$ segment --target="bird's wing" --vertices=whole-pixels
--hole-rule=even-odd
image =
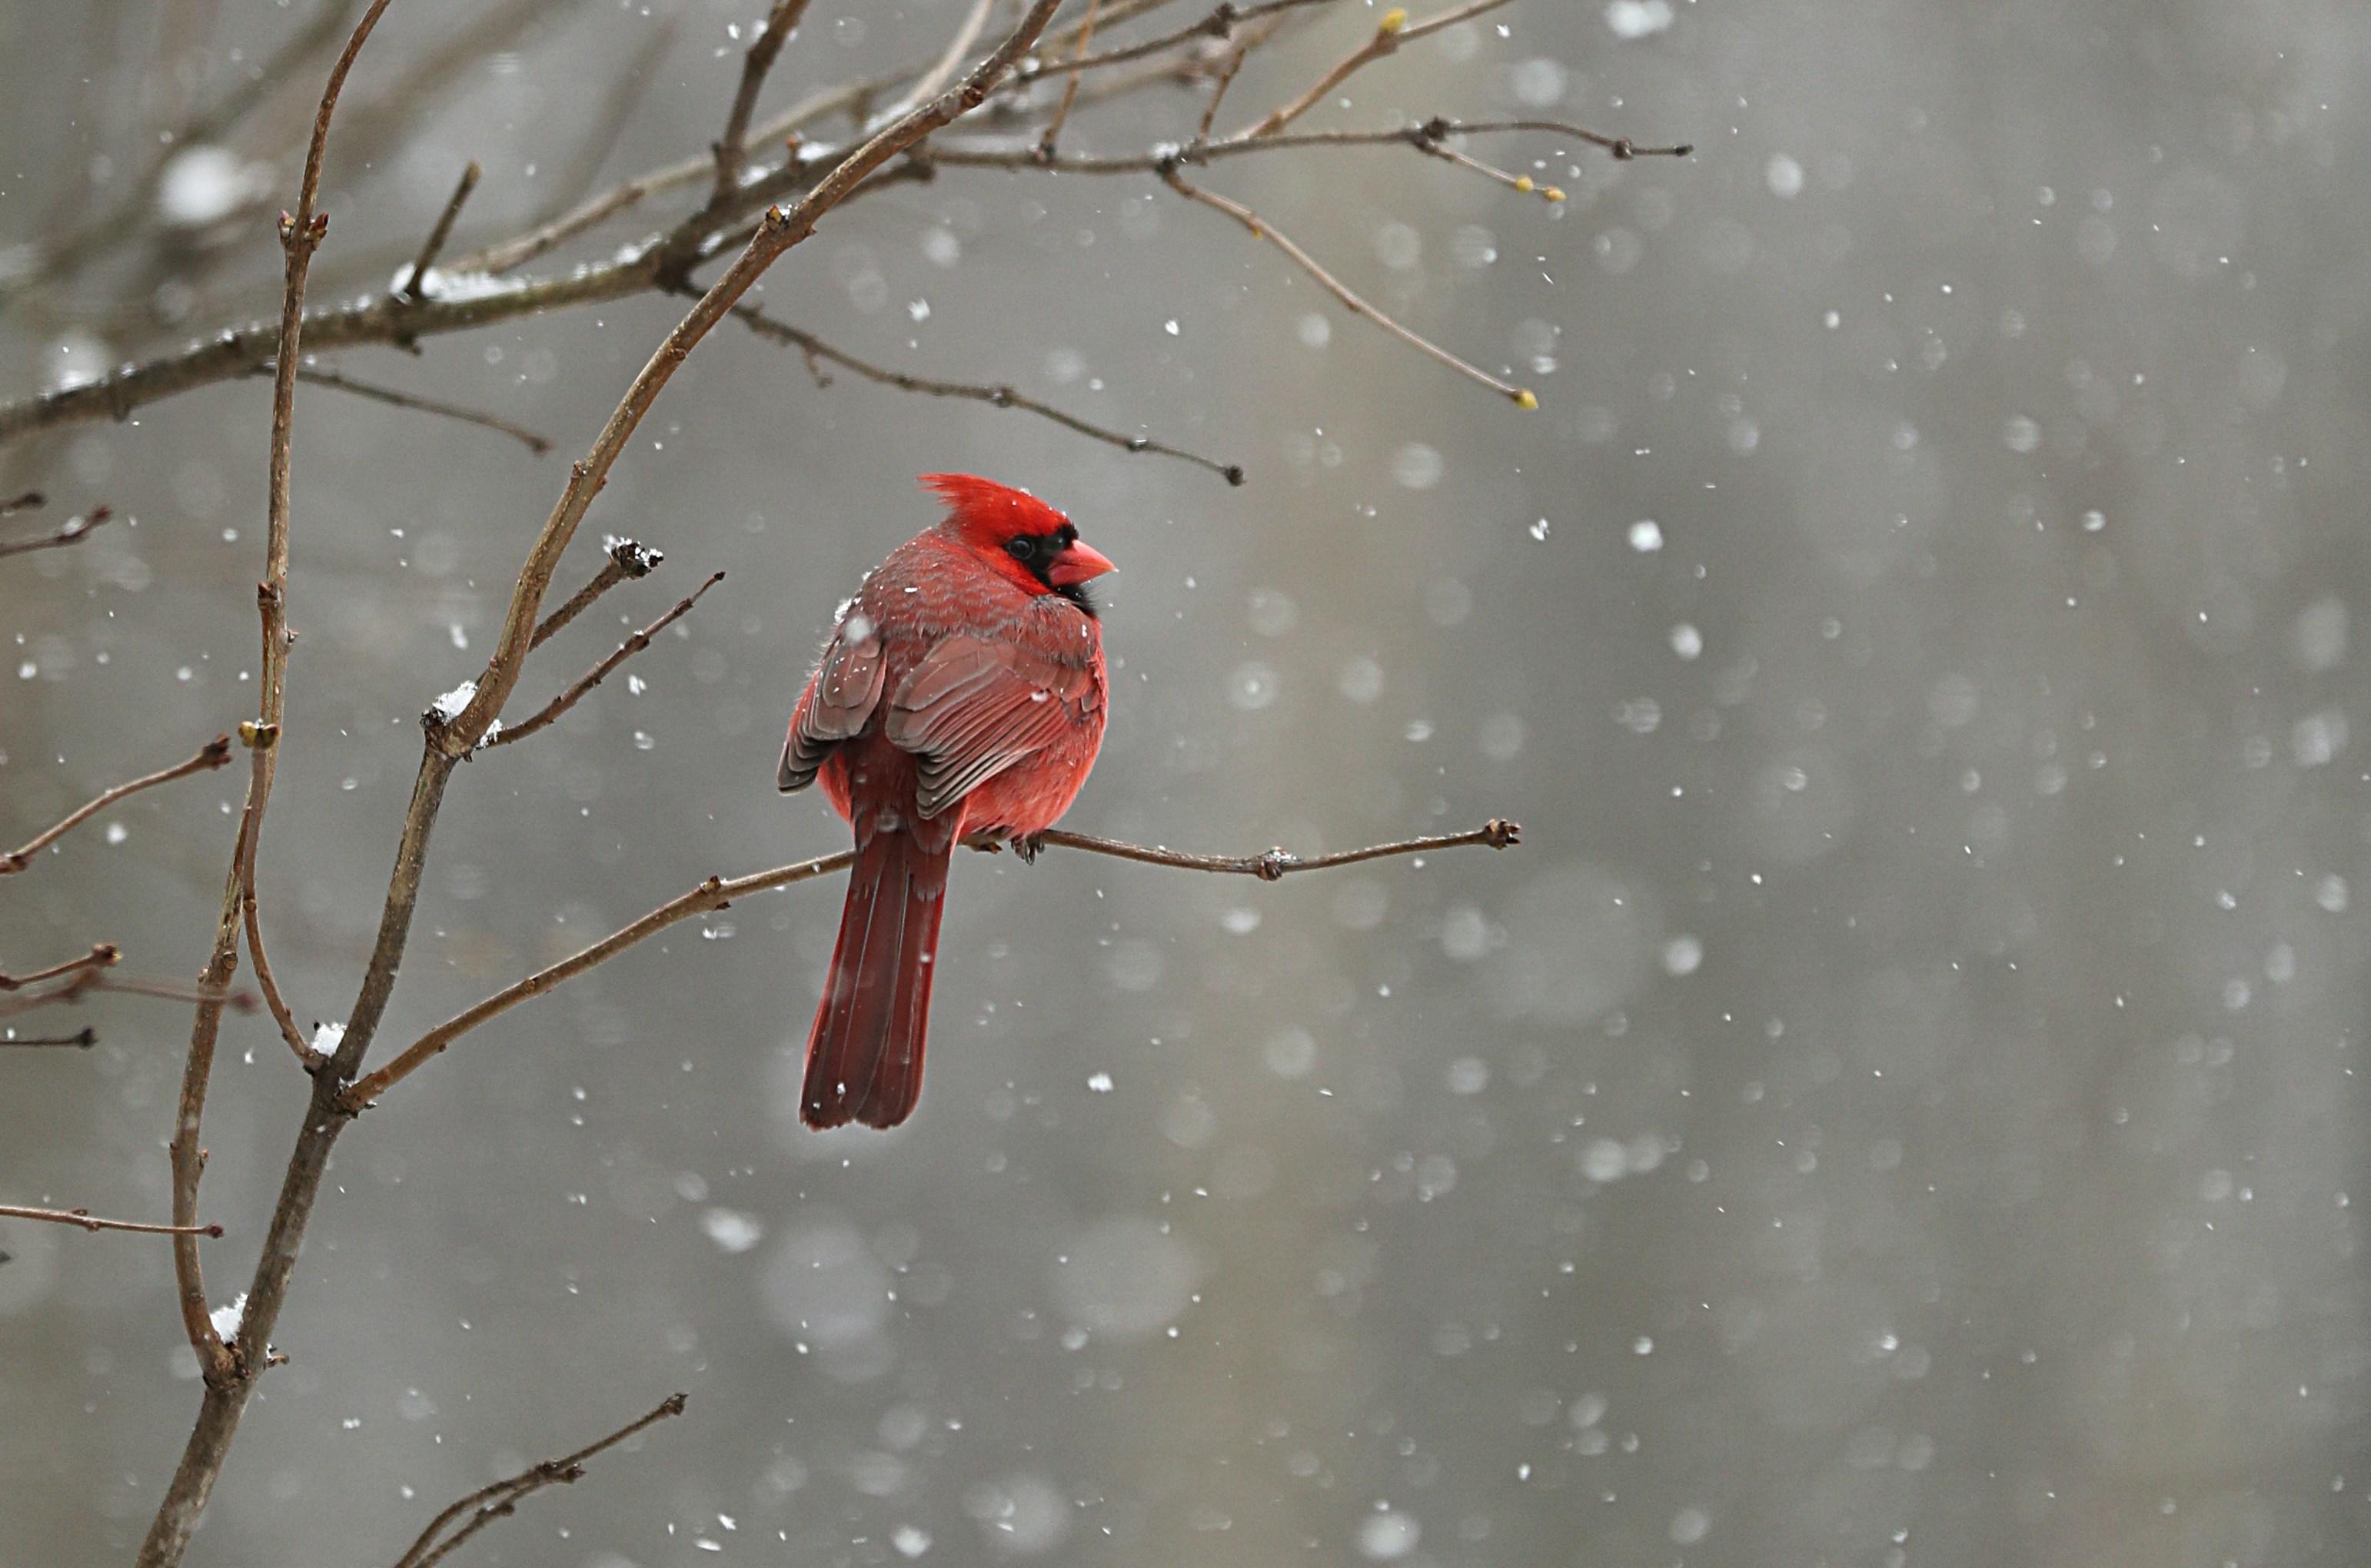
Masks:
[[[924,818],[938,816],[984,782],[1075,731],[1101,701],[1091,670],[1005,641],[957,635],[943,640],[917,665],[893,696],[884,726],[887,739],[919,758],[918,809]]]
[[[878,705],[885,682],[884,649],[879,633],[859,610],[842,618],[794,712],[778,770],[778,788],[785,792],[802,789],[813,782],[821,765],[834,746],[861,733]]]

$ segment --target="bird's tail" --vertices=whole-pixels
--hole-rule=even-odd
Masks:
[[[823,996],[809,1038],[801,1118],[811,1128],[830,1128],[856,1121],[880,1129],[895,1126],[908,1117],[917,1101],[922,1072],[927,1020],[944,893],[954,846],[952,824],[922,823],[874,831],[860,843]]]

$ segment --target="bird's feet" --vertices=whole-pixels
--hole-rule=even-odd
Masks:
[[[1025,864],[1032,864],[1044,847],[1044,834],[1020,835],[999,831],[966,836],[966,844],[980,852],[993,854],[1008,847]]]

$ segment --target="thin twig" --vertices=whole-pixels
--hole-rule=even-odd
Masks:
[[[503,727],[488,735],[484,744],[489,746],[503,744],[526,738],[555,721],[623,663],[646,649],[656,635],[689,611],[704,594],[725,577],[721,571],[656,620],[628,637],[623,643],[530,718],[515,727]]]
[[[974,400],[1034,413],[1083,435],[1132,453],[1151,453],[1181,459],[1217,473],[1233,486],[1245,482],[1241,466],[1227,464],[1142,436],[1129,435],[1092,423],[1022,394],[1009,385],[946,381],[914,375],[869,363],[797,328],[767,316],[755,306],[734,306],[733,314],[753,331],[778,342],[797,348],[813,360],[827,360],[876,383],[923,395]]]
[[[440,1513],[395,1564],[393,1568],[430,1568],[496,1519],[509,1516],[522,1499],[550,1485],[571,1483],[583,1477],[585,1463],[659,1422],[682,1414],[688,1397],[678,1391],[642,1417],[572,1454],[542,1463],[465,1496]],[[448,1537],[443,1532],[468,1515],[468,1522]]]
[[[15,850],[0,854],[0,876],[22,870],[30,863],[30,858],[96,813],[132,794],[200,772],[224,767],[230,759],[230,736],[219,735],[189,759],[166,769],[114,786],[101,793]]]
[[[1232,217],[1255,236],[1274,244],[1355,315],[1365,317],[1412,347],[1529,410],[1538,408],[1536,394],[1492,375],[1396,321],[1336,279],[1301,248],[1246,206],[1189,184],[1172,168],[1162,172],[1162,179],[1180,194]]]
[[[397,293],[406,299],[417,299],[423,295],[424,282],[448,237],[460,212],[480,181],[483,170],[474,158],[467,164],[456,186]]]
[[[899,102],[877,117],[884,121],[895,121],[911,113],[914,107],[938,95],[956,75],[964,61],[983,30],[999,0],[976,0],[939,60],[906,93]]]
[[[1288,132],[1253,140],[1237,136],[1117,155],[1058,154],[1049,159],[1037,156],[1034,144],[960,141],[932,144],[923,156],[933,165],[947,167],[982,167],[1108,176],[1158,174],[1170,166],[1197,167],[1242,156],[1314,148],[1353,148],[1401,144],[1425,151],[1451,137],[1519,132],[1544,132],[1568,136],[1603,148],[1618,161],[1655,156],[1685,157],[1695,150],[1692,144],[1642,147],[1625,136],[1612,135],[1560,121],[1462,121],[1436,116],[1417,123],[1389,128]]]
[[[1423,140],[1416,144],[1427,155],[1480,174],[1490,180],[1523,194],[1537,194],[1551,204],[1567,200],[1566,192],[1556,185],[1539,186],[1529,175],[1519,175],[1431,140]]]
[[[15,1038],[0,1032],[0,1048],[64,1047],[87,1050],[98,1043],[98,1035],[95,1028],[87,1026],[71,1035]]]
[[[190,1005],[207,1000],[219,1000],[232,1010],[244,1014],[253,1013],[260,1002],[254,993],[244,990],[208,989],[187,982],[86,968],[49,989],[0,997],[0,1017],[11,1017],[49,1004],[79,1002],[87,994],[103,992],[139,996]]]
[[[548,437],[500,417],[466,407],[350,377],[340,372],[298,368],[297,381],[347,393],[391,406],[440,416],[495,432],[525,445],[537,456],[548,453],[554,443]],[[254,368],[254,375],[274,375],[277,363],[269,361]]]
[[[345,1092],[344,1107],[359,1113],[464,1034],[681,921],[723,909],[737,898],[793,884],[845,869],[854,861],[854,851],[847,850],[735,879],[711,878],[607,938],[505,988],[432,1029],[378,1070],[356,1080]],[[1052,829],[1035,842],[1177,869],[1277,880],[1294,872],[1330,869],[1391,856],[1412,855],[1472,845],[1501,849],[1520,842],[1519,825],[1495,819],[1479,828],[1462,834],[1417,838],[1305,859],[1277,849],[1244,857],[1198,855]],[[966,841],[976,848],[993,851],[1001,841],[982,836]]]
[[[1072,70],[1069,75],[1055,113],[1041,133],[1037,144],[1041,155],[1050,157],[1056,150],[1059,136],[1079,94],[1081,78],[1081,73]],[[1081,29],[1076,55],[1083,59],[1091,44],[1100,7],[1100,0],[1090,0]]]
[[[243,824],[236,859],[242,925],[259,990],[283,1041],[289,1045],[298,1064],[309,1072],[318,1066],[323,1059],[297,1028],[293,1010],[281,990],[269,959],[261,929],[255,859],[257,843]],[[272,764],[279,735],[277,725],[267,728],[250,721],[241,725],[241,737],[249,746],[251,761],[250,797],[269,784],[260,777]]]
[[[70,518],[52,534],[27,540],[0,543],[0,559],[76,545],[87,538],[92,532],[111,519],[112,509],[102,504],[87,513]],[[28,492],[38,504],[39,492]]]
[[[1065,61],[1034,60],[1024,73],[1025,76],[1093,71],[1142,58],[1202,39],[1224,40],[1232,37],[1234,29],[1243,23],[1307,6],[1333,4],[1335,0],[1266,0],[1261,4],[1241,6],[1222,3],[1197,22],[1159,37],[1091,55],[1082,55]]]
[[[746,51],[741,78],[723,133],[714,147],[716,177],[710,205],[723,205],[737,188],[746,155],[747,128],[760,90],[779,54],[807,7],[809,0],[777,0]]]
[[[0,1216],[75,1226],[91,1232],[116,1231],[191,1238],[220,1238],[226,1233],[220,1224],[155,1224],[96,1217],[82,1208],[65,1211],[0,1204]]]
[[[1211,94],[1197,122],[1197,141],[1208,140],[1221,103],[1249,56],[1249,48],[1242,43],[1231,49],[1218,75]]]
[[[261,651],[258,717],[240,730],[255,759],[219,911],[213,949],[199,983],[210,992],[226,992],[237,964],[246,893],[250,889],[283,730],[289,644],[284,605],[289,560],[290,479],[295,395],[301,353],[304,295],[312,257],[327,234],[327,217],[316,210],[330,131],[339,98],[357,56],[389,3],[371,0],[331,69],[317,110],[294,214],[283,213],[279,231],[283,258],[283,304],[277,341],[269,461],[265,573],[258,588]],[[175,1237],[175,1280],[186,1335],[196,1355],[206,1391],[190,1439],[139,1554],[140,1568],[177,1564],[207,1500],[248,1393],[266,1359],[263,1350],[277,1310],[242,1318],[235,1344],[227,1344],[210,1319],[198,1250],[191,1237]],[[193,1224],[204,1157],[199,1137],[224,1004],[210,998],[195,1007],[173,1133],[168,1144],[174,1224]]]
[[[110,968],[120,962],[121,952],[117,945],[109,941],[93,944],[87,954],[17,976],[0,972],[0,993],[10,993],[44,982],[80,973]]]
[[[45,494],[38,490],[30,490],[10,498],[0,500],[0,517],[9,516],[20,511],[38,509],[46,503]]]
[[[666,559],[662,551],[644,546],[631,537],[619,537],[607,542],[606,565],[584,587],[538,625],[530,642],[530,650],[539,647],[613,587],[625,581],[639,580],[656,569]]]

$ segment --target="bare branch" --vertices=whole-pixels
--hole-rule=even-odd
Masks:
[[[801,882],[844,869],[854,861],[854,851],[848,850],[735,879],[712,877],[607,938],[511,986],[434,1028],[378,1070],[356,1080],[346,1090],[341,1107],[351,1113],[366,1108],[464,1034],[681,921],[723,909],[737,898]],[[1052,829],[1035,837],[1037,843],[1184,870],[1255,876],[1271,882],[1293,872],[1330,869],[1391,856],[1416,855],[1474,844],[1499,849],[1521,842],[1519,824],[1495,818],[1479,828],[1462,834],[1412,839],[1304,859],[1278,848],[1245,857],[1198,855]],[[993,852],[1002,842],[982,835],[966,840],[973,847]]]
[[[624,662],[646,649],[655,635],[689,611],[706,592],[723,580],[725,574],[719,571],[692,594],[652,623],[630,636],[618,648],[526,721],[514,728],[501,728],[489,734],[484,743],[488,747],[522,740],[554,722]]]
[[[0,973],[0,993],[15,992],[40,983],[87,972],[94,972],[111,967],[120,962],[121,951],[115,943],[101,942],[93,945],[84,955],[20,975]]]
[[[226,1233],[219,1224],[191,1225],[163,1225],[95,1217],[83,1208],[66,1211],[5,1205],[0,1205],[0,1216],[75,1226],[90,1232],[113,1231],[164,1235],[184,1238],[220,1238]]]
[[[1197,123],[1197,140],[1209,140],[1220,106],[1250,54],[1246,45],[1238,44],[1230,51],[1217,76],[1211,95]]]
[[[1081,77],[1080,72],[1072,71],[1069,75],[1055,114],[1041,133],[1037,145],[1042,156],[1051,156],[1056,150],[1060,133],[1078,97]],[[1088,8],[1081,28],[1079,40],[1075,52],[1077,57],[1083,58],[1092,41],[1093,29],[1100,10],[1100,0],[1089,0]]]
[[[754,332],[801,351],[812,361],[829,361],[879,384],[922,395],[974,400],[1031,412],[1089,437],[1132,453],[1151,453],[1181,459],[1219,474],[1233,486],[1244,483],[1244,473],[1239,465],[1222,463],[1146,437],[1130,435],[1091,423],[1018,392],[1010,385],[945,381],[914,375],[869,363],[827,343],[802,329],[767,316],[753,306],[735,306],[732,313]]]
[[[28,540],[0,543],[0,559],[79,544],[99,526],[112,519],[111,508],[102,505],[87,513],[71,518],[51,534]],[[27,492],[32,504],[39,504],[40,498],[39,492]]]
[[[1275,245],[1355,315],[1365,317],[1412,347],[1529,410],[1538,408],[1536,394],[1492,375],[1399,323],[1341,282],[1293,241],[1244,205],[1191,185],[1172,168],[1163,172],[1162,179],[1180,194],[1233,218],[1257,238],[1263,238]]]
[[[526,446],[535,455],[548,454],[553,444],[549,438],[498,416],[445,401],[355,379],[337,372],[300,368],[296,373],[297,381],[344,392],[387,405],[447,418],[498,432]],[[276,374],[276,362],[266,362],[250,372],[258,376]]]
[[[46,496],[38,490],[30,490],[10,498],[0,500],[0,517],[12,515],[20,511],[36,509],[45,504]]]
[[[582,1478],[586,1462],[658,1423],[683,1413],[688,1397],[678,1391],[646,1414],[576,1452],[545,1462],[465,1496],[442,1511],[396,1563],[393,1568],[430,1568],[493,1521],[509,1516],[525,1497],[551,1485],[572,1483]],[[457,1522],[461,1528],[445,1534]]]
[[[807,7],[809,0],[777,0],[746,53],[742,76],[723,133],[714,146],[715,179],[710,204],[715,206],[724,203],[737,189],[746,159],[747,129],[759,92],[779,54]]]
[[[230,759],[230,736],[218,735],[185,762],[108,789],[14,851],[0,854],[0,876],[23,870],[29,866],[31,857],[95,814],[128,796],[199,772],[224,767]]]
[[[446,242],[460,212],[482,177],[481,166],[474,159],[469,161],[397,293],[402,297],[414,300],[422,296],[424,282],[433,265]]]
[[[606,565],[576,594],[538,625],[530,642],[530,650],[539,647],[609,590],[624,581],[642,579],[665,561],[665,554],[630,537],[619,537],[608,542]]]

